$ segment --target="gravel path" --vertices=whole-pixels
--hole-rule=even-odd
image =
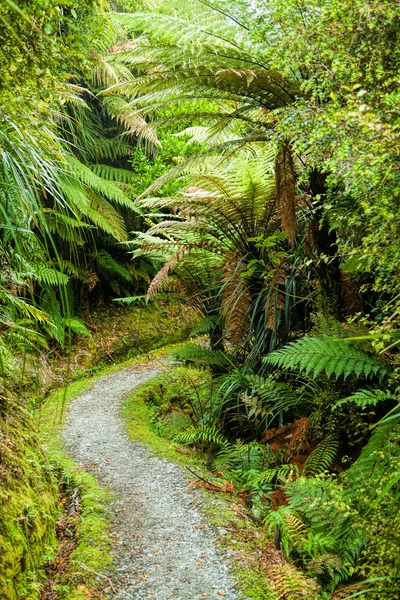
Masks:
[[[122,399],[140,384],[157,375],[157,364],[132,367],[104,377],[89,391],[71,403],[64,436],[71,455],[88,470],[92,472],[114,492],[115,498],[112,507],[114,515],[113,530],[117,540],[116,553],[117,575],[112,575],[113,587],[110,598],[121,600],[152,598],[156,600],[220,600],[223,596],[230,600],[243,598],[235,589],[235,584],[229,575],[230,565],[215,547],[215,534],[196,509],[201,497],[198,491],[190,490],[178,466],[165,460],[154,457],[144,444],[128,441],[119,412]]]

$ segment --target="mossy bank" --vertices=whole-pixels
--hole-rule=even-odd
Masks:
[[[36,597],[40,579],[43,574],[40,569],[44,559],[54,553],[55,541],[55,522],[58,509],[58,491],[52,465],[41,448],[38,435],[33,431],[31,414],[8,397],[7,418],[0,416],[0,599],[5,600],[16,600]]]

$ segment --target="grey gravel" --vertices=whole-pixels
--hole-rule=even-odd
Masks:
[[[119,409],[123,398],[140,384],[157,375],[158,371],[154,365],[131,367],[100,379],[92,389],[71,403],[64,436],[70,454],[86,469],[94,473],[115,495],[112,503],[113,531],[116,540],[115,555],[116,571],[109,575],[112,581],[111,587],[104,579],[104,591],[109,598],[124,600],[152,598],[156,600],[220,600],[223,596],[230,600],[238,600],[244,598],[235,588],[235,582],[230,576],[230,564],[215,546],[216,533],[208,524],[198,509],[201,504],[201,492],[190,489],[179,467],[171,462],[154,457],[144,444],[129,441],[124,431]]]

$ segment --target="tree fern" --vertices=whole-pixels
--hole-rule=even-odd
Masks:
[[[379,356],[371,354],[357,348],[350,342],[345,339],[335,338],[327,336],[319,337],[305,337],[289,344],[285,348],[275,351],[264,359],[265,363],[288,369],[296,369],[316,377],[323,372],[329,377],[334,374],[337,380],[342,375],[345,379],[351,374],[355,374],[358,378],[362,375],[366,377],[377,376],[382,378],[388,373],[388,369]]]

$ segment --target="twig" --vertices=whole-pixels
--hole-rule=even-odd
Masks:
[[[215,489],[215,491],[219,491],[222,492],[223,490],[216,484],[207,480],[200,476],[195,472],[193,470],[186,466],[187,470],[190,472],[200,480],[204,482],[208,485],[213,486]]]
[[[87,566],[80,562],[77,562],[78,565],[87,571],[95,575],[103,578],[107,580],[108,581],[113,592],[115,593],[116,591],[113,584],[111,579],[107,576],[101,573],[99,573],[87,567]]]

